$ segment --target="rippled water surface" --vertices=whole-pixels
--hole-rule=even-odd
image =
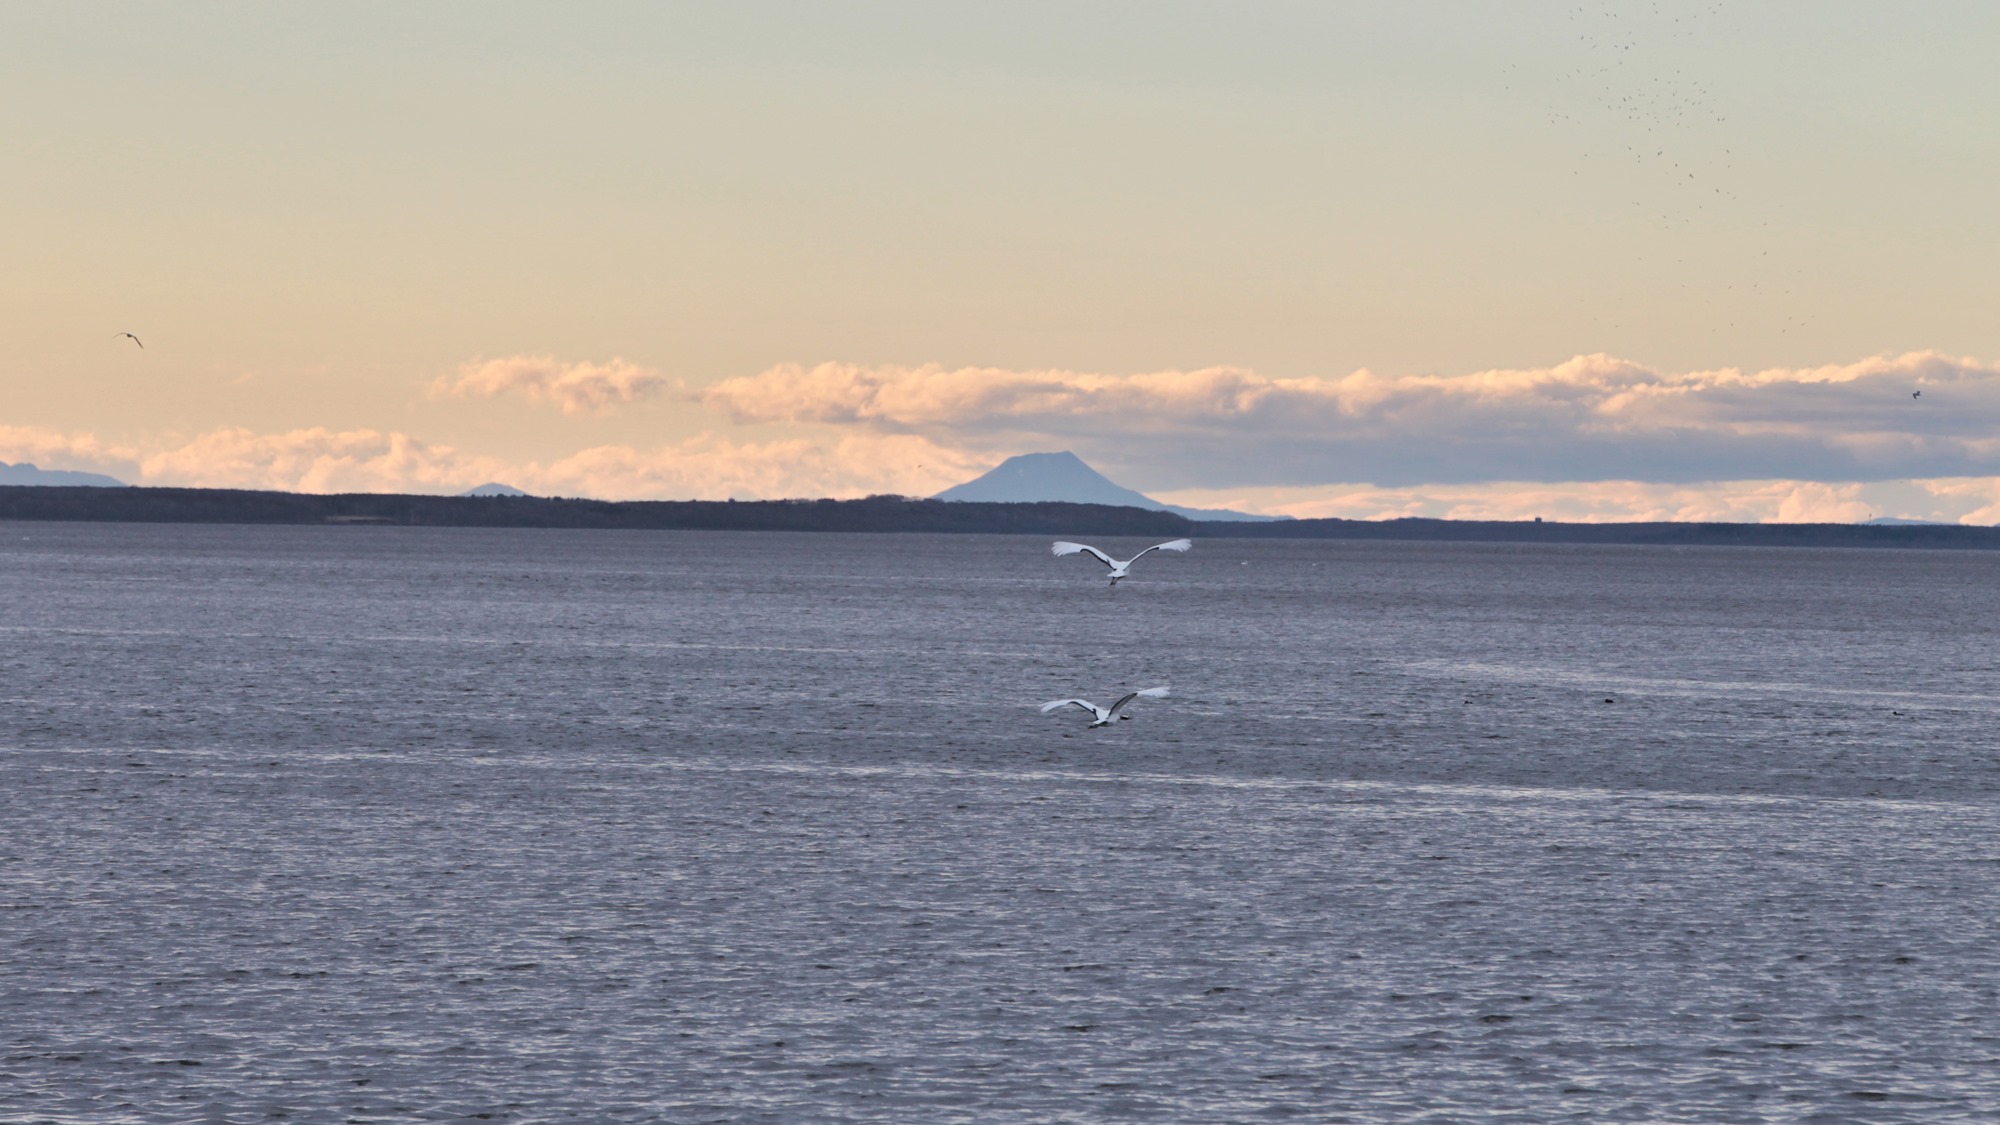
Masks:
[[[1041,538],[106,526],[0,525],[0,1121],[1350,1121],[2000,1121],[2000,557],[1983,553],[1230,542],[1144,559],[1115,591],[1087,559],[1051,559]],[[1160,684],[1176,692],[1108,730],[1033,705]]]

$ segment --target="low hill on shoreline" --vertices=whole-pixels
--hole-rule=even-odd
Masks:
[[[889,496],[850,500],[712,501],[608,501],[520,496],[441,496],[390,494],[314,494],[220,489],[0,486],[0,520],[184,523],[364,525],[528,528],[972,533],[1237,538],[1342,539],[1544,543],[2000,549],[2000,528],[1953,525],[1675,523],[1576,523],[1517,521],[1302,519],[1270,522],[1196,521],[1168,512],[1099,504],[957,502]]]
[[[601,529],[667,529],[1143,535],[1186,536],[1192,524],[1177,515],[1134,508],[1056,502],[979,504],[880,496],[854,500],[711,501],[609,501],[505,495],[447,496],[396,494],[306,494],[271,491],[171,488],[0,487],[0,520],[53,520],[123,522],[373,525]]]
[[[1948,549],[2000,549],[2000,528],[1945,524],[1850,524],[1681,522],[1569,523],[1546,521],[1477,521],[1416,518],[1386,520],[1304,519],[1278,524],[1199,524],[1200,533],[1209,537],[1311,539],[1340,539],[1703,546],[1894,547]]]

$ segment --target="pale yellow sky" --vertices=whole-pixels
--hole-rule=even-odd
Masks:
[[[1555,481],[1579,496],[1635,496],[1624,480],[1766,496],[1773,480],[1869,489],[2000,474],[1975,432],[1995,405],[2000,103],[1988,79],[2000,9],[1970,2],[1562,3],[912,3],[167,5],[69,3],[0,7],[0,461],[104,470],[141,482],[457,490],[488,471],[547,488],[657,496],[934,490],[1011,452],[1070,447],[1133,487],[1295,506],[1412,487],[1431,508]],[[1544,371],[1599,353],[1650,372],[1663,387],[1700,372],[1849,368],[1914,352],[1952,357],[1955,407],[1878,417],[1810,379],[1775,379],[1752,402],[1703,386],[1700,440],[1649,431],[1622,461],[1607,404],[1531,435],[1539,460],[1478,436],[1541,400],[1480,400],[1475,416],[1398,414],[1300,432],[1248,410],[1198,429],[1173,410],[1125,430],[994,403],[1010,424],[878,414],[783,418],[725,409],[707,389],[791,365],[1115,379],[1226,367],[1279,383]],[[1389,437],[1437,451],[1430,465],[1356,455]],[[459,394],[438,389],[497,360],[516,382]],[[1766,441],[1778,408],[1799,411],[1784,442]],[[623,390],[561,406],[620,370]]]

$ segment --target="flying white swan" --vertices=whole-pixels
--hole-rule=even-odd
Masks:
[[[1057,558],[1079,553],[1088,553],[1106,565],[1110,570],[1110,583],[1114,586],[1121,579],[1129,576],[1128,568],[1146,553],[1158,550],[1185,552],[1191,548],[1192,542],[1187,538],[1154,545],[1139,552],[1130,559],[1121,561],[1112,558],[1100,550],[1089,545],[1059,540],[1052,545],[1052,552]]]
[[[1171,690],[1166,685],[1128,693],[1109,708],[1103,708],[1083,699],[1066,699],[1051,701],[1040,706],[1040,711],[1045,714],[1073,704],[1094,714],[1095,719],[1087,729],[1111,724],[1120,719],[1131,719],[1131,715],[1124,713],[1134,701],[1142,697],[1155,698],[1168,696]]]

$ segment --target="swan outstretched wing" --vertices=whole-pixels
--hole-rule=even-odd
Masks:
[[[1192,541],[1184,538],[1151,546],[1141,551],[1133,557],[1133,562],[1147,553],[1158,550],[1167,550],[1179,552],[1184,552],[1192,548]]]
[[[1066,706],[1074,705],[1090,712],[1094,715],[1098,713],[1098,708],[1092,703],[1079,699],[1062,699],[1048,702],[1040,706],[1040,711],[1046,714]]]
[[[1088,545],[1065,541],[1058,541],[1052,544],[1052,553],[1057,557],[1062,557],[1078,553],[1087,553],[1094,557],[1108,567],[1115,566],[1115,562],[1107,555],[1098,549]]]
[[[1110,714],[1115,717],[1125,717],[1122,713],[1137,699],[1143,697],[1156,698],[1170,696],[1170,690],[1167,685],[1131,692],[1120,699],[1110,708]]]

